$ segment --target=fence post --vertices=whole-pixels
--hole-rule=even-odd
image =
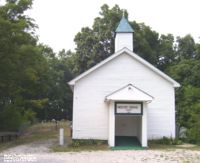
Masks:
[[[59,143],[61,146],[64,145],[64,129],[62,128],[60,128],[59,141]]]

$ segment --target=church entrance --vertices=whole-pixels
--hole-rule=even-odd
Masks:
[[[130,147],[141,147],[142,126],[141,124],[142,122],[142,116],[128,115],[115,115],[115,147],[125,147],[129,148]]]
[[[142,135],[142,120],[143,108],[143,104],[140,102],[116,102],[115,105],[115,147],[124,147],[128,148],[133,147],[141,147]]]
[[[153,97],[149,95],[140,89],[136,87],[131,84],[128,84],[128,85],[117,90],[112,93],[105,98],[108,103],[108,110],[109,118],[108,116],[109,124],[108,143],[110,147],[116,147],[121,145],[128,146],[138,145],[143,147],[147,147],[147,108],[148,110],[147,104],[152,101]]]

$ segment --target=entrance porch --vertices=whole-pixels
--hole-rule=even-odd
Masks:
[[[138,146],[147,147],[148,146],[147,141],[147,109],[148,103],[152,101],[153,97],[141,90],[134,86],[130,84],[120,89],[107,96],[106,97],[106,101],[108,102],[109,116],[109,133],[108,142],[110,147],[123,146],[132,146],[136,145]]]

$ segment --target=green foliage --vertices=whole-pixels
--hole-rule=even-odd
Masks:
[[[191,118],[192,122],[193,121],[192,123],[190,122],[191,123],[190,126],[187,131],[188,141],[192,143],[200,145],[200,124],[199,120],[200,114],[198,115],[193,115]]]
[[[16,130],[24,123],[33,122],[37,118],[40,120],[53,118],[56,119],[71,117],[71,91],[66,84],[72,77],[71,77],[66,64],[65,59],[58,59],[52,49],[44,45],[38,43],[37,37],[34,33],[36,26],[34,23],[33,19],[29,18],[25,13],[26,10],[31,8],[32,0],[7,0],[5,5],[0,6],[0,105],[1,125],[0,130]]]
[[[72,113],[72,92],[67,83],[69,81],[73,78],[73,76],[70,72],[68,62],[69,64],[68,58],[69,52],[66,52],[63,50],[58,54],[59,58],[55,57],[55,56],[47,58],[49,59],[48,62],[50,68],[49,73],[50,79],[47,84],[48,84],[49,88],[48,93],[48,102],[46,106],[45,105],[46,112],[46,116],[45,114],[46,119],[58,119],[56,120],[63,119],[67,119],[65,118],[71,119]]]
[[[199,71],[200,69],[200,64],[199,60],[195,60],[193,59],[194,58],[186,60],[184,59],[179,62],[179,64],[170,67],[169,70],[170,74],[178,81],[182,84],[182,88],[177,91],[177,103],[176,107],[177,111],[176,118],[178,127],[184,127],[188,130],[186,131],[187,141],[188,141],[192,143],[197,143],[199,144],[200,133],[199,129],[200,119],[200,81],[199,83],[200,75]]]
[[[159,40],[159,44],[158,51],[159,59],[157,63],[158,64],[158,68],[162,69],[160,70],[164,70],[168,67],[176,60],[175,57],[176,52],[175,51],[173,43],[174,45],[174,36],[171,34],[167,34],[169,35],[161,35]]]
[[[26,110],[23,112],[23,118],[24,122],[25,122],[28,123],[26,122],[30,123],[30,124],[35,122],[36,117],[36,113],[34,112],[30,109]]]
[[[100,13],[100,17],[95,18],[92,29],[88,27],[81,28],[81,32],[80,32],[76,35],[74,40],[77,46],[76,51],[76,55],[74,56],[75,66],[74,71],[77,75],[78,74],[84,71],[111,55],[114,51],[114,42],[115,30],[120,20],[122,15],[122,10],[118,7],[120,6],[116,5],[111,9],[110,10],[108,5],[102,5]]]
[[[185,37],[181,38],[182,37],[177,37],[177,44],[178,42],[177,51],[177,55],[178,59],[182,60],[183,59],[189,59],[194,58],[196,57],[195,48],[195,42],[192,36],[190,35],[186,35]]]
[[[134,52],[135,52],[143,58],[152,64],[156,66],[158,66],[158,63],[157,63],[159,59],[158,53],[159,41],[159,34],[151,29],[148,25],[147,27],[144,23],[139,23],[139,24],[134,21],[135,22],[130,22],[135,30],[133,43],[134,47]]]
[[[161,138],[163,139],[150,140],[150,143],[153,144],[169,145],[178,145],[182,144],[182,141],[180,139],[174,138],[176,139],[165,137]]]
[[[30,124],[34,122],[35,120],[35,116],[36,116],[35,112],[34,112],[30,109],[26,109],[20,108],[14,105],[10,105],[7,107],[1,112],[0,117],[0,131],[19,131],[22,126],[26,124]]]
[[[35,98],[35,94],[37,94],[34,87],[37,87],[37,82],[39,81],[41,73],[41,66],[44,60],[38,52],[36,45],[37,38],[34,35],[34,29],[36,26],[32,23],[32,19],[31,19],[23,13],[32,6],[32,0],[8,0],[4,6],[0,6],[0,71],[0,113],[2,117],[1,120],[1,130],[16,130],[25,120],[33,119],[35,115],[32,112],[31,116],[30,113],[29,107],[27,104],[30,99]],[[25,112],[27,115],[26,117]]]
[[[22,115],[17,111],[18,110],[12,107],[8,107],[10,108],[6,108],[2,113],[1,111],[0,118],[0,131],[17,131],[20,126],[21,125],[23,121],[23,119]]]

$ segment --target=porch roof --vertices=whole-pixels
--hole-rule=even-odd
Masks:
[[[113,92],[105,97],[105,100],[108,101],[139,101],[150,102],[155,98],[144,91],[138,88],[131,84],[129,84]]]

